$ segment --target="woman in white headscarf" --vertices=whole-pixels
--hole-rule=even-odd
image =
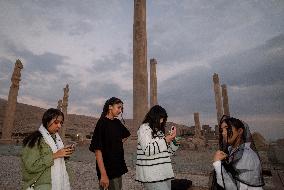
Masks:
[[[223,116],[220,122],[219,131],[220,129],[220,137],[219,142],[220,146],[220,150],[217,151],[214,156],[214,161],[213,165],[216,173],[216,177],[219,188],[223,189],[234,190],[262,190],[264,185],[264,181],[263,181],[261,164],[259,156],[257,152],[254,144],[252,138],[248,125],[244,122],[238,119],[226,116]]]
[[[42,120],[42,124],[39,129],[24,139],[23,144],[23,149],[21,157],[23,186],[22,188],[25,190],[37,189],[44,190],[70,190],[69,176],[66,170],[65,162],[64,158],[69,156],[74,152],[74,148],[70,146],[65,147],[57,131],[62,127],[64,120],[64,116],[62,112],[58,109],[50,108],[43,115]]]

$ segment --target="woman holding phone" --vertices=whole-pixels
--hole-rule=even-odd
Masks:
[[[167,114],[165,109],[158,105],[154,105],[146,115],[144,120],[142,124],[139,128],[137,132],[138,138],[137,153],[136,172],[136,181],[142,182],[146,190],[171,190],[171,181],[174,177],[170,156],[178,149],[178,144],[173,142],[176,136],[176,127],[171,127],[171,133],[167,135],[165,133],[165,127],[167,119]]]
[[[23,148],[22,152],[21,159],[23,182],[23,189],[32,190],[30,189],[51,190],[69,190],[70,188],[69,176],[66,170],[65,162],[64,158],[68,158],[73,153],[74,149],[70,146],[65,147],[58,133],[58,132],[63,125],[64,119],[64,115],[59,109],[49,108],[43,115],[42,119],[42,123],[38,130],[34,132],[23,140]]]

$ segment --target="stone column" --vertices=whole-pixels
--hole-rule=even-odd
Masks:
[[[195,133],[194,137],[199,138],[201,137],[201,129],[199,117],[199,113],[194,113],[194,117],[195,127]]]
[[[218,140],[219,137],[219,125],[215,125],[215,135]]]
[[[7,102],[5,115],[3,124],[1,142],[4,143],[11,143],[12,141],[12,133],[15,116],[16,109],[17,99],[19,88],[19,83],[21,80],[21,70],[23,69],[23,65],[19,59],[16,61],[13,73],[11,79],[12,84],[11,84]]]
[[[222,89],[223,105],[224,114],[229,116],[230,114],[229,110],[229,106],[228,97],[227,88],[226,84],[222,84],[224,85],[221,85]]]
[[[133,127],[137,129],[141,124],[144,117],[148,110],[148,84],[147,61],[147,45],[146,22],[146,0],[134,0],[134,13],[133,36]]]
[[[60,100],[62,99],[58,100],[57,110],[58,109],[62,111],[62,100]]]
[[[157,80],[156,67],[157,63],[156,59],[151,59],[150,62],[150,107],[154,107],[153,106],[158,104],[157,97]]]
[[[222,104],[221,89],[220,85],[219,80],[218,74],[214,73],[213,78],[214,87],[215,99],[216,104],[217,116],[217,124],[219,124],[219,122],[223,114]]]
[[[68,105],[69,91],[69,85],[67,84],[65,88],[62,90],[64,90],[64,94],[62,104],[62,111],[64,115],[64,126],[61,128],[60,135],[63,141],[65,140],[65,134],[67,126],[68,120],[67,109]]]

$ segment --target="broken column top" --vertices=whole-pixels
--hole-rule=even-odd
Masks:
[[[61,110],[62,108],[62,100],[61,99],[59,100],[58,101],[57,109]]]
[[[219,83],[219,78],[218,74],[214,73],[213,78],[214,83]]]
[[[64,92],[64,96],[68,96],[69,92],[69,87],[68,83],[64,89],[63,88]]]
[[[17,59],[15,63],[15,65],[13,73],[11,79],[12,84],[14,87],[18,87],[19,85],[19,81],[21,81],[21,70],[23,69],[23,65],[19,59]]]
[[[23,65],[21,61],[18,59],[17,59],[15,64],[18,68],[23,69]]]
[[[157,60],[155,58],[151,58],[153,59],[150,59],[150,64],[157,64]]]

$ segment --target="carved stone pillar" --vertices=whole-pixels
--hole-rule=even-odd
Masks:
[[[220,86],[218,74],[214,73],[213,78],[214,88],[215,98],[217,114],[217,124],[218,124],[223,114],[222,98],[221,93],[221,88]]]
[[[147,61],[147,44],[146,21],[146,0],[134,0],[134,13],[133,36],[133,127],[137,129],[141,124],[144,117],[148,110],[148,84]]]
[[[229,107],[229,103],[227,90],[227,86],[224,84],[220,87],[222,87],[222,92],[223,102],[223,106],[224,114],[229,116],[230,114]]]
[[[8,143],[8,144],[12,142],[12,133],[15,116],[16,109],[17,99],[19,88],[19,83],[21,80],[21,70],[23,69],[23,65],[19,59],[16,61],[13,73],[11,79],[12,84],[11,84],[7,102],[5,115],[3,125],[2,132],[1,143]]]
[[[201,129],[199,117],[199,113],[194,113],[194,117],[195,127],[195,135],[193,135],[197,138],[200,138],[201,136]]]
[[[65,88],[62,90],[64,90],[64,94],[62,104],[62,111],[64,115],[64,126],[61,128],[60,135],[63,141],[65,140],[65,137],[66,129],[68,126],[68,118],[67,109],[68,105],[69,91],[69,85],[67,84]]]
[[[157,97],[157,80],[156,67],[157,63],[156,59],[151,59],[150,62],[150,107],[154,107],[153,106],[158,104]]]
[[[62,99],[58,100],[57,110],[58,109],[62,111],[62,100],[60,100]]]

